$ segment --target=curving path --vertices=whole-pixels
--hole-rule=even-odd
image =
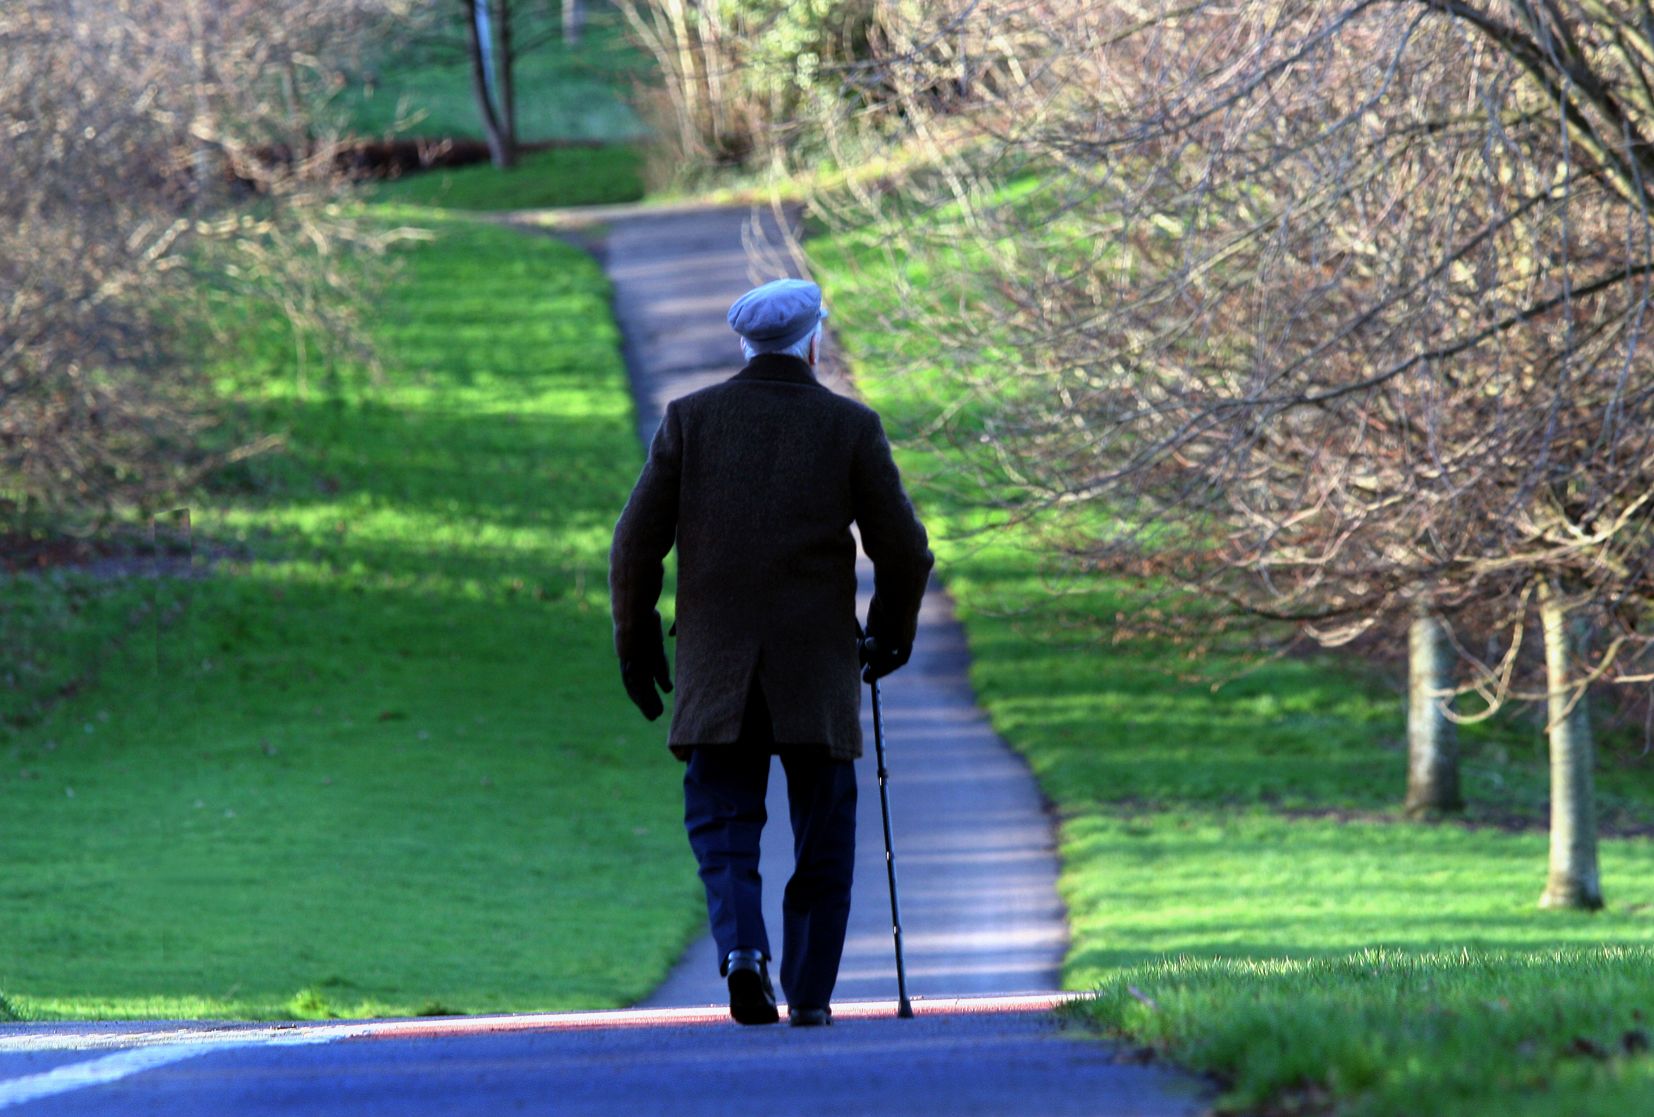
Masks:
[[[918,1019],[893,1019],[894,978],[873,763],[864,760],[858,889],[832,1029],[744,1028],[729,1023],[710,940],[696,944],[648,1004],[657,1007],[611,1012],[268,1026],[200,1023],[0,1025],[0,1111],[54,1117],[190,1117],[222,1114],[390,1117],[521,1112],[614,1117],[807,1109],[862,1115],[961,1114],[1083,1114],[1110,1117],[1189,1117],[1207,1111],[1201,1083],[1154,1067],[1121,1064],[1105,1043],[1067,1038],[1052,1012],[1065,933],[1050,826],[1028,771],[988,727],[967,686],[967,650],[944,593],[927,597],[915,658],[885,688],[909,975]],[[665,398],[734,372],[741,361],[722,317],[728,304],[751,281],[781,274],[778,259],[748,267],[746,210],[608,212],[607,260],[638,391],[640,436],[650,436]],[[788,872],[785,812],[773,797],[764,870],[777,932],[779,886]],[[952,994],[1023,993],[1034,996],[953,998]]]
[[[1026,765],[991,730],[969,687],[967,646],[946,594],[934,583],[924,603],[914,657],[908,666],[882,684],[909,990],[915,996],[1055,991],[1067,938],[1064,909],[1056,892],[1057,864],[1051,821]],[[607,213],[603,252],[638,402],[639,438],[648,443],[669,399],[732,375],[744,362],[724,316],[733,299],[754,284],[800,271],[784,250],[775,215],[742,207]],[[856,878],[851,920],[836,1001],[893,996],[895,976],[869,704],[863,700],[867,755],[858,766],[861,785]],[[710,935],[693,945],[648,1006],[709,1004],[726,998]],[[766,920],[779,944],[781,887],[792,869],[783,777],[776,764],[761,869],[766,885]],[[842,373],[831,368],[822,378],[840,392],[852,391]],[[871,566],[861,562],[863,613],[871,584]]]

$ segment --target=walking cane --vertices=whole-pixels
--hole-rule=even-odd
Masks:
[[[899,1018],[913,1018],[913,1012],[907,991],[895,862],[893,853],[891,820],[888,791],[888,774],[885,757],[880,686],[875,678],[870,684],[872,693],[872,713],[876,750],[877,772],[883,823],[887,872],[890,894],[899,1000],[897,1014]]]

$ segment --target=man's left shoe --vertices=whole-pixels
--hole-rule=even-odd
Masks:
[[[828,1026],[832,1024],[832,1015],[830,1007],[800,1007],[789,1006],[789,1025],[795,1027],[805,1027]]]
[[[729,953],[723,967],[727,978],[730,997],[730,1012],[733,1019],[744,1025],[772,1024],[778,1022],[779,1016],[773,988],[762,953],[755,949],[737,949]]]

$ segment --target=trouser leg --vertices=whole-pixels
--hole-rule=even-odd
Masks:
[[[791,754],[782,750],[794,839],[795,870],[785,889],[783,904],[784,940],[781,981],[788,1004],[795,1006],[824,1007],[829,1004],[840,964],[848,919],[853,872],[857,792],[853,762],[827,758],[823,753]]]
[[[765,803],[770,764],[769,752],[737,746],[722,746],[694,749],[685,774],[685,825],[706,893],[710,928],[717,945],[720,964],[733,949],[758,949],[769,959],[771,952],[761,908],[760,836],[767,817]]]

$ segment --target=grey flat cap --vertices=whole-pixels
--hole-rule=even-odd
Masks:
[[[821,305],[822,293],[818,285],[812,282],[791,278],[772,281],[749,291],[736,300],[729,309],[727,319],[734,332],[765,349],[781,349],[802,340],[828,313]]]

